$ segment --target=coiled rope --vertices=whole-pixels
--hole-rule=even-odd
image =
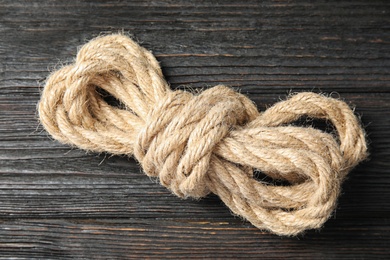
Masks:
[[[329,218],[335,207],[342,181],[348,172],[368,155],[364,132],[352,110],[342,101],[312,93],[302,93],[291,96],[288,100],[277,103],[260,114],[254,104],[246,97],[224,86],[216,86],[196,95],[183,91],[172,91],[164,79],[160,66],[152,54],[124,35],[116,34],[94,39],[81,48],[74,64],[62,68],[51,74],[47,81],[38,107],[40,119],[44,127],[56,140],[88,150],[135,156],[148,176],[158,177],[161,183],[179,197],[202,198],[211,192],[218,195],[234,214],[240,215],[257,227],[281,235],[295,235],[307,229],[318,228]],[[326,120],[332,123],[337,131],[338,137],[314,128],[290,125],[303,116]],[[286,181],[289,185],[279,186],[259,181],[254,178],[255,169],[274,179]],[[125,109],[108,105],[96,88],[103,89],[121,102]]]

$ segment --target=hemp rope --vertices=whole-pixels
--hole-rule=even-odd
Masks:
[[[234,214],[244,217],[257,227],[281,235],[295,235],[307,229],[319,228],[330,216],[336,205],[341,183],[349,171],[367,156],[365,134],[352,110],[344,102],[313,93],[300,93],[276,104],[261,113],[247,97],[221,85],[208,89],[197,95],[184,91],[172,91],[165,80],[157,61],[151,53],[127,37],[119,34],[114,34],[93,39],[79,50],[75,63],[64,67],[51,74],[47,81],[38,107],[40,119],[46,130],[56,139],[63,143],[74,145],[87,150],[135,156],[148,176],[158,177],[161,183],[179,197],[202,198],[211,192],[218,195]],[[339,137],[311,127],[299,127],[290,124],[303,116],[326,120],[333,124]],[[259,170],[273,179],[287,181],[289,186],[277,186],[254,179],[254,170]],[[124,105],[124,109],[110,106],[97,91],[98,87],[108,92]]]

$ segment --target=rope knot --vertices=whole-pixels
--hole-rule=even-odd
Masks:
[[[189,196],[197,198],[203,197],[210,192],[207,186],[207,172],[209,168],[211,156],[215,146],[232,130],[254,119],[257,114],[257,110],[250,100],[238,93],[224,86],[216,86],[197,95],[193,95],[187,92],[179,91],[172,92],[163,99],[159,101],[149,115],[144,128],[140,132],[135,149],[135,156],[141,163],[143,168],[148,175],[160,178],[161,183],[180,197],[185,197]]]
[[[123,35],[110,35],[92,40],[81,48],[74,63],[55,72],[48,78],[38,107],[40,119],[46,130],[57,140],[89,150],[117,154],[134,155],[141,164],[147,175],[159,178],[161,183],[178,196],[200,198],[211,192],[217,194],[233,213],[242,216],[259,228],[266,229],[281,235],[294,235],[310,228],[319,228],[329,217],[335,207],[341,184],[348,172],[368,155],[364,132],[352,110],[344,102],[313,93],[300,93],[276,104],[260,114],[253,103],[246,97],[224,86],[217,86],[196,95],[183,91],[172,91],[166,82],[157,61],[151,53]],[[313,128],[295,126],[290,124],[303,116],[326,120],[334,126],[338,136]],[[254,174],[259,171],[273,179],[286,181],[289,185],[279,186],[256,180]],[[120,107],[110,106],[101,95],[106,91],[120,102]]]

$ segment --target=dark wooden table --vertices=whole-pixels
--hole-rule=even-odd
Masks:
[[[299,1],[184,1],[35,1],[0,0],[0,259],[67,259],[74,258],[97,259],[152,258],[268,258],[373,259],[390,257],[390,53],[390,2],[369,0],[312,2],[307,0]],[[233,216],[218,198],[212,195],[200,201],[178,199],[145,175],[132,158],[89,153],[62,145],[50,138],[38,123],[36,108],[45,79],[50,71],[72,61],[79,46],[98,34],[123,31],[132,35],[156,55],[172,88],[207,88],[220,83],[235,87],[255,101],[259,109],[263,110],[291,92],[308,91],[332,93],[354,106],[367,130],[370,146],[370,160],[358,166],[343,185],[343,192],[336,212],[321,230],[307,232],[297,237],[279,237],[254,228],[251,224]]]

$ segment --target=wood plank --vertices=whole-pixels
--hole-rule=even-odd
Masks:
[[[211,221],[207,219],[197,219],[193,220],[181,219],[151,221],[147,219],[115,219],[111,218],[95,220],[73,219],[46,220],[38,219],[3,221],[0,227],[6,226],[6,229],[0,229],[0,248],[3,258],[16,256],[30,258],[59,258],[63,259],[86,258],[90,259],[123,258],[139,259],[150,258],[156,259],[167,258],[179,259],[214,258],[242,258],[257,259],[264,257],[271,259],[280,259],[280,257],[323,258],[336,258],[351,257],[351,252],[360,258],[386,258],[388,252],[383,251],[384,247],[388,246],[389,234],[389,229],[383,230],[387,232],[379,235],[386,223],[381,220],[350,221],[348,224],[328,226],[321,232],[321,236],[316,233],[308,234],[303,238],[280,238],[247,225],[241,223],[237,220],[229,221],[218,219]]]

